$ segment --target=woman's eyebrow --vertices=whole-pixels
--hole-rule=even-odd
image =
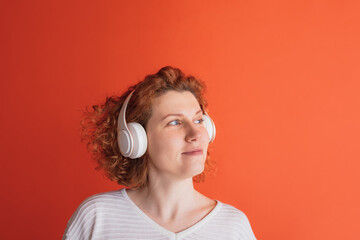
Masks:
[[[180,113],[173,113],[169,114],[162,118],[161,121],[162,121],[168,117],[173,116],[184,116],[184,114]],[[202,112],[201,108],[199,111],[197,111],[195,115],[200,114],[198,113]]]

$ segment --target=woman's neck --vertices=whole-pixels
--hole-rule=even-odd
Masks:
[[[175,221],[181,218],[183,214],[196,209],[198,203],[202,195],[195,190],[194,188],[192,179],[189,179],[174,181],[159,179],[150,179],[147,186],[137,189],[129,190],[128,195],[139,208],[147,214],[162,221]]]

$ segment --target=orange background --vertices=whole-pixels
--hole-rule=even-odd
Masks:
[[[192,1],[188,0],[116,1],[45,1],[1,1],[1,66],[1,168],[2,196],[1,239],[60,239],[70,217],[80,202],[90,195],[120,188],[96,171],[84,144],[80,143],[79,124],[82,110],[87,106],[104,100],[106,96],[121,93],[129,86],[166,65],[175,66],[206,81],[210,113],[217,126],[217,137],[213,145],[212,157],[217,161],[218,174],[196,187],[208,196],[235,206],[247,214],[257,239],[329,239],[359,239],[360,195],[359,187],[360,83],[359,59],[360,55],[360,1],[267,1],[263,0],[243,1]]]

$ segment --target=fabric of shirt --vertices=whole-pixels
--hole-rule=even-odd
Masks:
[[[69,220],[62,240],[79,240],[98,239],[105,240],[109,239],[134,240],[219,240],[256,240],[247,217],[243,212],[232,206],[216,200],[217,203],[213,210],[198,222],[183,231],[176,233],[170,231],[158,224],[145,214],[128,196],[125,188],[119,190],[97,194],[90,197],[83,201]]]

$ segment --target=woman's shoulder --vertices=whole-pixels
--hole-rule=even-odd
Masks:
[[[223,214],[235,217],[239,217],[241,218],[246,217],[245,213],[241,210],[230,204],[222,202],[219,201],[221,205],[221,213],[223,213]]]
[[[237,208],[232,205],[218,201],[221,207],[213,221],[212,225],[215,225],[212,227],[220,226],[222,227],[221,231],[226,232],[232,236],[243,236],[239,239],[243,239],[244,235],[248,239],[256,240],[256,237],[255,237],[247,215],[241,210]]]
[[[96,221],[100,226],[103,220],[111,217],[120,215],[129,211],[125,200],[123,194],[124,190],[120,189],[120,190],[98,193],[90,196],[83,200],[77,208],[69,220],[64,234],[62,239],[80,239],[80,235],[86,233],[87,234],[91,234],[91,229],[94,229],[95,223]]]
[[[123,189],[118,189],[120,190],[116,190],[104,192],[94,194],[87,197],[83,200],[82,204],[85,203],[95,203],[110,200],[110,201],[115,199],[119,199],[119,197],[121,197]]]
[[[226,219],[227,221],[232,220],[237,221],[235,222],[248,221],[247,217],[243,211],[237,208],[230,204],[222,202],[222,201],[216,199],[212,199],[205,196],[201,194],[201,195],[205,200],[204,202],[212,209],[211,213],[218,216],[218,218],[222,219]],[[212,206],[214,201],[216,202],[215,207],[210,207]]]
[[[108,205],[117,204],[121,203],[124,199],[123,193],[124,189],[119,189],[119,190],[97,193],[89,196],[84,199],[79,206],[80,207],[99,207]]]
[[[244,224],[250,226],[249,220],[246,214],[241,210],[230,204],[217,201],[220,202],[221,208],[218,214],[219,219],[223,219],[228,222],[232,222],[240,224]]]
[[[107,211],[111,211],[111,209],[118,209],[125,206],[125,200],[123,194],[123,189],[118,189],[120,190],[117,190],[105,192],[94,194],[84,199],[78,206],[74,214],[75,216],[79,216],[84,217],[87,215],[93,215],[100,212]]]

